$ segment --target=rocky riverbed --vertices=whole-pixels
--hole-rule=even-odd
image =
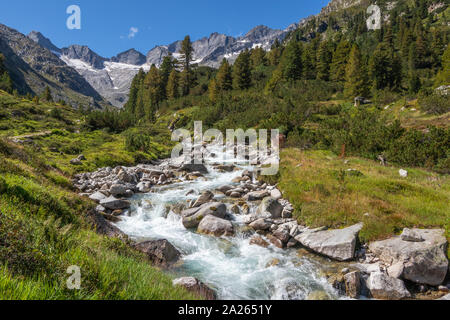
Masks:
[[[447,241],[442,230],[405,229],[401,236],[368,244],[360,244],[358,234],[364,225],[360,224],[337,230],[322,228],[312,229],[300,224],[293,217],[294,208],[283,196],[278,188],[256,180],[258,168],[216,162],[218,151],[209,155],[206,164],[182,164],[179,159],[158,161],[152,164],[132,167],[102,168],[95,172],[76,175],[73,182],[80,192],[98,203],[96,210],[115,230],[111,235],[123,233],[135,242],[134,248],[145,253],[153,264],[166,268],[178,278],[174,282],[200,294],[208,299],[315,299],[374,298],[378,299],[445,298],[449,290],[448,276]]]

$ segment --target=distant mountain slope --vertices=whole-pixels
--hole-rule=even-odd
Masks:
[[[0,24],[0,44],[1,52],[6,56],[6,65],[11,74],[17,88],[24,93],[29,92],[40,94],[46,86],[49,86],[55,99],[63,99],[75,105],[86,104],[97,107],[101,104],[106,104],[100,94],[77,72],[62,61],[48,49],[43,47],[19,32],[4,25]]]
[[[194,63],[201,65],[213,67],[217,68],[220,64],[223,58],[227,58],[232,63],[241,51],[259,46],[267,50],[269,49],[276,39],[283,40],[288,33],[298,25],[294,24],[283,30],[276,30],[262,25],[258,26],[251,30],[244,36],[237,38],[217,33],[212,33],[209,37],[205,37],[192,43],[194,50]],[[158,46],[149,51],[147,55],[147,63],[150,64],[160,65],[164,57],[171,53],[176,57],[181,45],[181,41],[177,41],[167,46]]]

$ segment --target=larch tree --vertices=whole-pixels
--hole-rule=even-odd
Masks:
[[[181,43],[180,58],[183,70],[181,76],[181,83],[182,91],[183,95],[188,95],[192,84],[192,80],[191,63],[193,60],[194,50],[189,35],[187,35]]]
[[[170,73],[166,89],[166,94],[168,99],[174,99],[179,97],[179,78],[178,73],[175,69]]]

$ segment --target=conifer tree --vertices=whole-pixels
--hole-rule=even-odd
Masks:
[[[410,49],[408,57],[408,89],[409,93],[413,94],[418,92],[420,88],[421,84],[420,79],[417,73],[416,68],[415,60],[416,54],[415,46],[412,44],[410,47]]]
[[[376,48],[370,60],[369,65],[369,72],[370,76],[373,81],[374,89],[382,89],[389,88],[394,89],[400,87],[401,77],[401,62],[394,50],[385,43],[380,43]]]
[[[194,52],[191,41],[189,35],[187,35],[182,42],[181,47],[180,54],[180,58],[183,70],[181,76],[181,80],[182,92],[184,96],[189,94],[192,83],[191,63],[193,60],[193,56]]]
[[[281,68],[281,66],[279,66],[273,73],[271,78],[267,83],[264,91],[266,95],[272,94],[283,80],[283,76]]]
[[[175,65],[172,57],[170,53],[168,56],[164,57],[163,61],[160,67],[161,83],[164,99],[166,96],[166,89],[170,74],[175,67]]]
[[[278,65],[280,62],[281,57],[283,50],[283,48],[278,39],[277,37],[271,47],[271,49],[266,55],[268,64],[269,64],[273,66],[278,66]]]
[[[248,49],[241,52],[235,62],[233,69],[233,87],[236,89],[243,90],[248,89],[251,85],[251,77],[250,54]]]
[[[251,63],[252,69],[254,69],[259,66],[263,65],[267,65],[267,61],[266,54],[265,50],[260,47],[257,47],[251,51]]]
[[[280,62],[282,69],[284,79],[289,80],[299,80],[302,75],[302,51],[299,42],[294,41],[289,42],[284,51]]]
[[[217,85],[220,90],[226,91],[231,90],[233,86],[232,71],[231,67],[227,60],[224,58],[220,67],[217,74]]]
[[[162,81],[160,73],[157,67],[153,64],[150,69],[144,80],[144,85],[148,95],[149,100],[150,98],[149,105],[153,109],[147,113],[149,114],[156,110],[156,106],[163,100],[164,91],[162,87]]]
[[[53,102],[53,98],[51,94],[50,88],[47,85],[42,95],[42,98],[47,102]]]
[[[339,43],[333,56],[332,61],[330,68],[330,74],[331,80],[336,81],[345,81],[346,68],[349,57],[350,52],[352,48],[349,42],[344,40]]]
[[[366,73],[361,54],[359,47],[355,44],[352,49],[350,55],[348,63],[346,67],[346,80],[344,88],[344,93],[347,97],[352,98],[359,96],[367,96],[369,92],[368,83]]]
[[[209,100],[213,103],[215,103],[219,94],[219,89],[217,83],[215,79],[212,79],[209,84],[208,88],[209,96]]]
[[[129,98],[127,102],[124,107],[127,111],[134,115],[136,111],[136,108],[139,91],[142,82],[145,77],[145,74],[142,68],[141,68],[138,73],[133,79],[130,89]]]
[[[167,98],[172,99],[174,99],[178,97],[179,95],[179,86],[178,82],[179,82],[178,72],[174,69],[173,69],[169,77],[166,90]]]
[[[319,46],[317,54],[317,63],[316,67],[317,71],[317,79],[324,80],[326,81],[329,80],[330,72],[330,65],[332,57],[331,52],[329,49],[328,44],[326,41],[322,41]]]
[[[442,68],[439,72],[436,78],[435,82],[435,86],[437,87],[443,85],[450,85],[450,46],[448,45],[442,57]]]
[[[311,42],[311,44],[307,45],[303,51],[302,54],[303,77],[305,79],[311,80],[316,78],[316,63],[315,59],[316,55],[314,46]]]

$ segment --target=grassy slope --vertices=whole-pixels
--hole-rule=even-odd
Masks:
[[[71,191],[70,174],[75,172],[115,163],[133,164],[133,155],[124,150],[123,137],[102,132],[79,132],[76,123],[82,121],[76,112],[67,108],[50,104],[35,105],[29,101],[17,99],[4,93],[0,93],[0,137],[0,190],[0,299],[189,299],[196,298],[182,289],[173,288],[170,276],[149,264],[143,255],[131,249],[119,240],[104,237],[94,232],[91,224],[92,218],[89,213],[95,204]],[[58,145],[62,149],[74,141],[89,160],[81,167],[75,167],[68,164],[73,155],[49,151]],[[72,265],[81,266],[82,281],[81,290],[66,290],[66,269]],[[30,133],[41,132],[49,130],[53,133],[46,137],[38,137],[22,146],[8,142],[5,138]],[[49,111],[53,108],[59,108],[67,122],[49,117]],[[21,110],[24,114],[11,116],[13,110]]]
[[[346,159],[348,163],[331,152],[323,151],[304,151],[291,148],[283,150],[279,181],[279,187],[283,190],[284,194],[294,205],[296,209],[296,215],[300,222],[317,227],[325,225],[331,227],[343,227],[362,221],[365,225],[361,233],[361,238],[365,241],[385,238],[393,234],[398,234],[404,227],[445,228],[447,237],[450,238],[450,212],[448,208],[450,201],[450,177],[415,168],[405,168],[409,173],[408,178],[400,178],[399,173],[399,167],[393,166],[383,167],[377,162],[354,157]],[[353,169],[360,171],[361,175],[346,170]]]

